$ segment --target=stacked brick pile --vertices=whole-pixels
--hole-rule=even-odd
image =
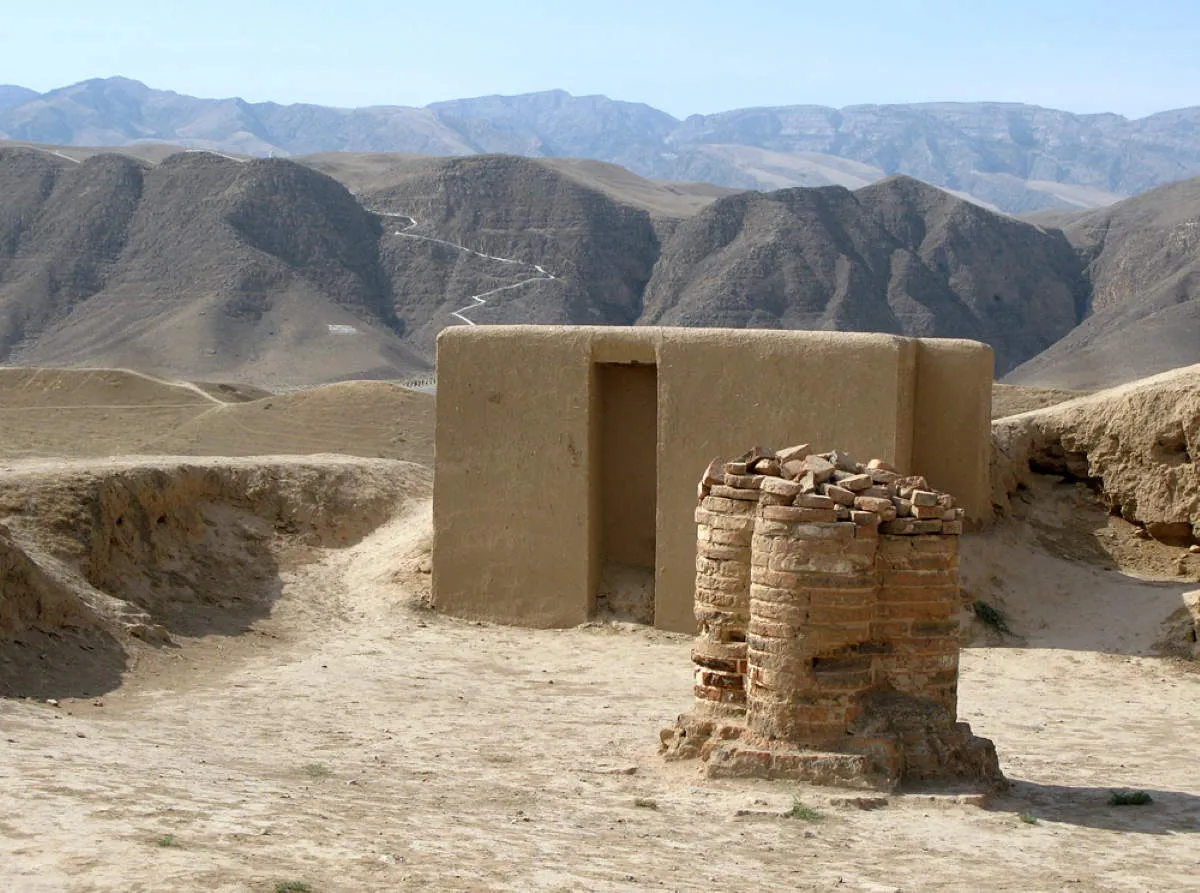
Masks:
[[[699,485],[696,609],[698,636],[693,650],[695,706],[663,739],[669,754],[705,757],[710,774],[776,775],[847,782],[862,778],[891,787],[900,780],[952,777],[1000,778],[993,748],[955,720],[958,661],[957,537],[963,530],[963,514],[949,495],[934,490],[923,477],[902,475],[881,459],[860,463],[841,451],[813,454],[805,444],[777,452],[755,449],[735,461],[711,463]]]

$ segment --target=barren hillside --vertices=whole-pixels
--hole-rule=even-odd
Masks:
[[[1200,178],[1158,188],[1108,208],[1075,218],[1066,225],[1065,233],[1083,257],[1092,290],[1090,313],[1079,326],[1051,348],[1013,371],[1006,380],[1012,383],[1072,388],[1106,387],[1200,361]]]
[[[208,154],[180,153],[152,167],[118,154],[100,154],[79,164],[25,148],[0,151],[0,362],[46,365],[116,365],[193,378],[226,378],[270,385],[296,385],[348,378],[396,378],[425,367],[427,362],[400,342],[402,327],[394,312],[392,284],[379,258],[380,223],[334,180],[291,162],[263,160],[243,164]]]
[[[1079,323],[1084,301],[1079,261],[1062,235],[1002,217],[912,179],[899,177],[852,192],[839,187],[784,190],[766,194],[747,193],[723,198],[680,225],[665,248],[646,293],[644,324],[877,331],[908,335],[975,338],[995,348],[1000,374],[1044,350]]]

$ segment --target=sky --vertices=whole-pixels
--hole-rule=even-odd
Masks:
[[[344,106],[421,105],[445,99],[557,89],[647,103],[679,117],[745,107],[799,104],[844,105],[928,101],[1018,101],[1083,113],[1114,112],[1134,117],[1200,103],[1200,3],[1195,0],[1040,0],[920,0],[805,2],[607,0],[600,2],[525,0],[421,0],[208,0],[189,4],[157,0],[56,0],[52,3],[9,4],[0,19],[0,82],[44,91],[94,77],[121,75],[188,95]]]

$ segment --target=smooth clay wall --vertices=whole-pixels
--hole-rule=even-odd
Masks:
[[[987,452],[992,353],[985,345],[965,341],[919,340],[876,334],[653,328],[490,326],[447,328],[439,338],[433,598],[440,608],[457,615],[546,628],[584,623],[592,609],[602,558],[604,498],[601,488],[602,364],[654,364],[657,368],[657,409],[655,626],[694,633],[693,609],[695,469],[755,442],[771,446],[808,441],[816,449],[840,448],[888,460],[907,472],[917,459],[933,486],[956,493],[971,517],[988,507]]]

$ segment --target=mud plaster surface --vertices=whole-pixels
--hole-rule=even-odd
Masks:
[[[657,731],[689,705],[688,637],[630,627],[594,627],[558,632],[483,626],[446,619],[420,608],[420,557],[428,542],[427,514],[404,517],[351,549],[326,551],[318,563],[283,569],[284,591],[271,614],[242,636],[181,640],[179,649],[140,650],[123,686],[93,702],[0,701],[0,889],[26,891],[273,891],[280,881],[304,881],[318,891],[403,890],[1189,890],[1200,871],[1200,780],[1195,771],[1200,675],[1168,660],[1043,646],[968,649],[963,653],[962,717],[996,742],[1015,791],[985,808],[945,798],[905,795],[872,812],[830,805],[842,792],[777,783],[713,782],[699,778],[693,764],[664,764],[656,753]],[[1112,788],[1146,789],[1156,801],[1149,807],[1107,806]],[[823,816],[815,823],[782,817],[797,796]]]

